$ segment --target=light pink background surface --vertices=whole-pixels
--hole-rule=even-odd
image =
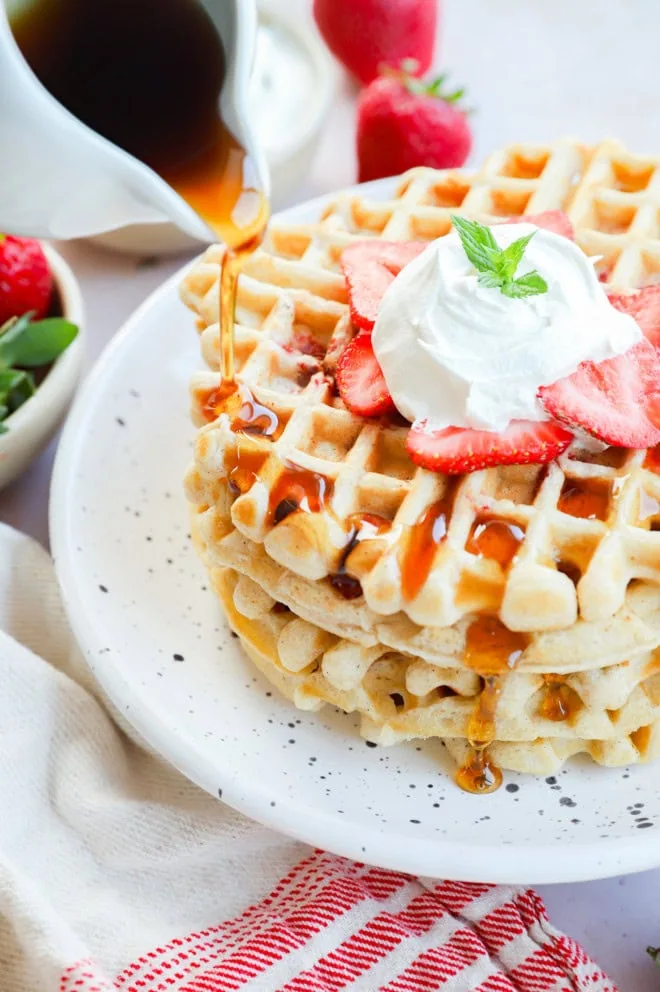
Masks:
[[[454,80],[469,87],[469,103],[479,109],[473,119],[475,134],[474,162],[494,148],[513,140],[546,141],[567,133],[588,141],[616,135],[635,151],[660,153],[660,61],[657,56],[660,8],[656,0],[497,0],[446,0],[437,64],[450,69]],[[555,923],[578,939],[621,986],[621,992],[656,992],[660,987],[660,971],[654,968],[643,951],[648,942],[660,943],[660,870],[627,878],[542,889]],[[186,259],[181,257],[146,265],[147,260],[112,254],[82,241],[58,246],[80,278],[87,309],[89,368],[111,336],[140,302]],[[309,177],[295,198],[303,200],[355,182],[353,147],[354,89],[343,76]],[[0,495],[0,519],[47,543],[48,488],[54,452],[54,443],[21,479]],[[307,12],[309,0],[278,0],[277,5],[288,12]]]

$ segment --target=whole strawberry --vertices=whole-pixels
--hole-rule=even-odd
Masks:
[[[464,93],[462,89],[443,93],[444,75],[428,84],[402,70],[385,74],[369,85],[360,95],[357,113],[357,151],[360,182],[397,174],[416,166],[428,166],[436,168],[452,168],[462,166],[469,154],[473,141],[466,110],[458,104]]]
[[[398,66],[403,59],[416,59],[420,75],[431,66],[435,41],[438,7],[437,0],[314,0],[314,15],[320,31],[327,45],[340,62],[362,83],[367,84],[375,80],[382,65]]]
[[[34,317],[38,319],[45,315],[49,307],[53,285],[52,276],[43,250],[39,242],[33,239],[23,238],[0,234],[0,327],[12,317],[21,316],[29,311],[35,311]]]

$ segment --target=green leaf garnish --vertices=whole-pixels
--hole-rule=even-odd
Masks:
[[[513,299],[520,299],[548,292],[547,281],[535,270],[515,279],[515,273],[524,255],[525,250],[536,231],[522,237],[503,249],[499,248],[490,228],[467,218],[452,215],[451,221],[460,238],[464,250],[468,258],[478,272],[478,283],[486,288],[499,289],[503,295]]]
[[[0,434],[7,432],[8,428],[2,422],[29,399],[36,390],[35,380],[29,369],[49,366],[69,345],[76,338],[78,327],[62,317],[52,317],[32,322],[33,311],[12,319],[0,326]]]
[[[0,363],[7,366],[16,366],[32,368],[50,364],[64,351],[77,335],[78,330],[76,326],[64,318],[54,317],[30,323],[29,315],[23,315],[0,338]]]
[[[14,386],[6,395],[6,403],[10,412],[14,412],[35,393],[36,389],[34,379],[31,373],[24,371],[20,371],[19,376]]]
[[[656,964],[656,965],[660,966],[660,948],[647,947],[647,952],[652,958]]]

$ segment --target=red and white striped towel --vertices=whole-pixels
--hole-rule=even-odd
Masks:
[[[223,924],[173,940],[138,958],[109,984],[91,961],[83,961],[67,969],[59,992],[165,992],[437,992],[617,992],[615,987],[578,944],[555,930],[549,922],[542,902],[537,893],[483,884],[444,881],[423,883],[409,876],[352,862],[318,851],[295,866],[265,899]]]
[[[246,820],[194,786],[122,735],[96,697],[65,621],[47,555],[36,545],[0,524],[0,962],[0,992],[324,992],[616,992],[615,987],[577,944],[551,927],[540,899],[534,892],[481,884],[422,880],[315,852]]]

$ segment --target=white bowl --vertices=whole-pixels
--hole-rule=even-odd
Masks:
[[[63,316],[77,325],[79,329],[78,335],[56,361],[34,395],[4,422],[9,432],[0,435],[0,490],[10,483],[25,469],[57,431],[73,396],[81,371],[84,352],[84,337],[83,326],[84,312],[82,296],[77,279],[64,259],[50,245],[44,244],[44,248],[62,304]]]

